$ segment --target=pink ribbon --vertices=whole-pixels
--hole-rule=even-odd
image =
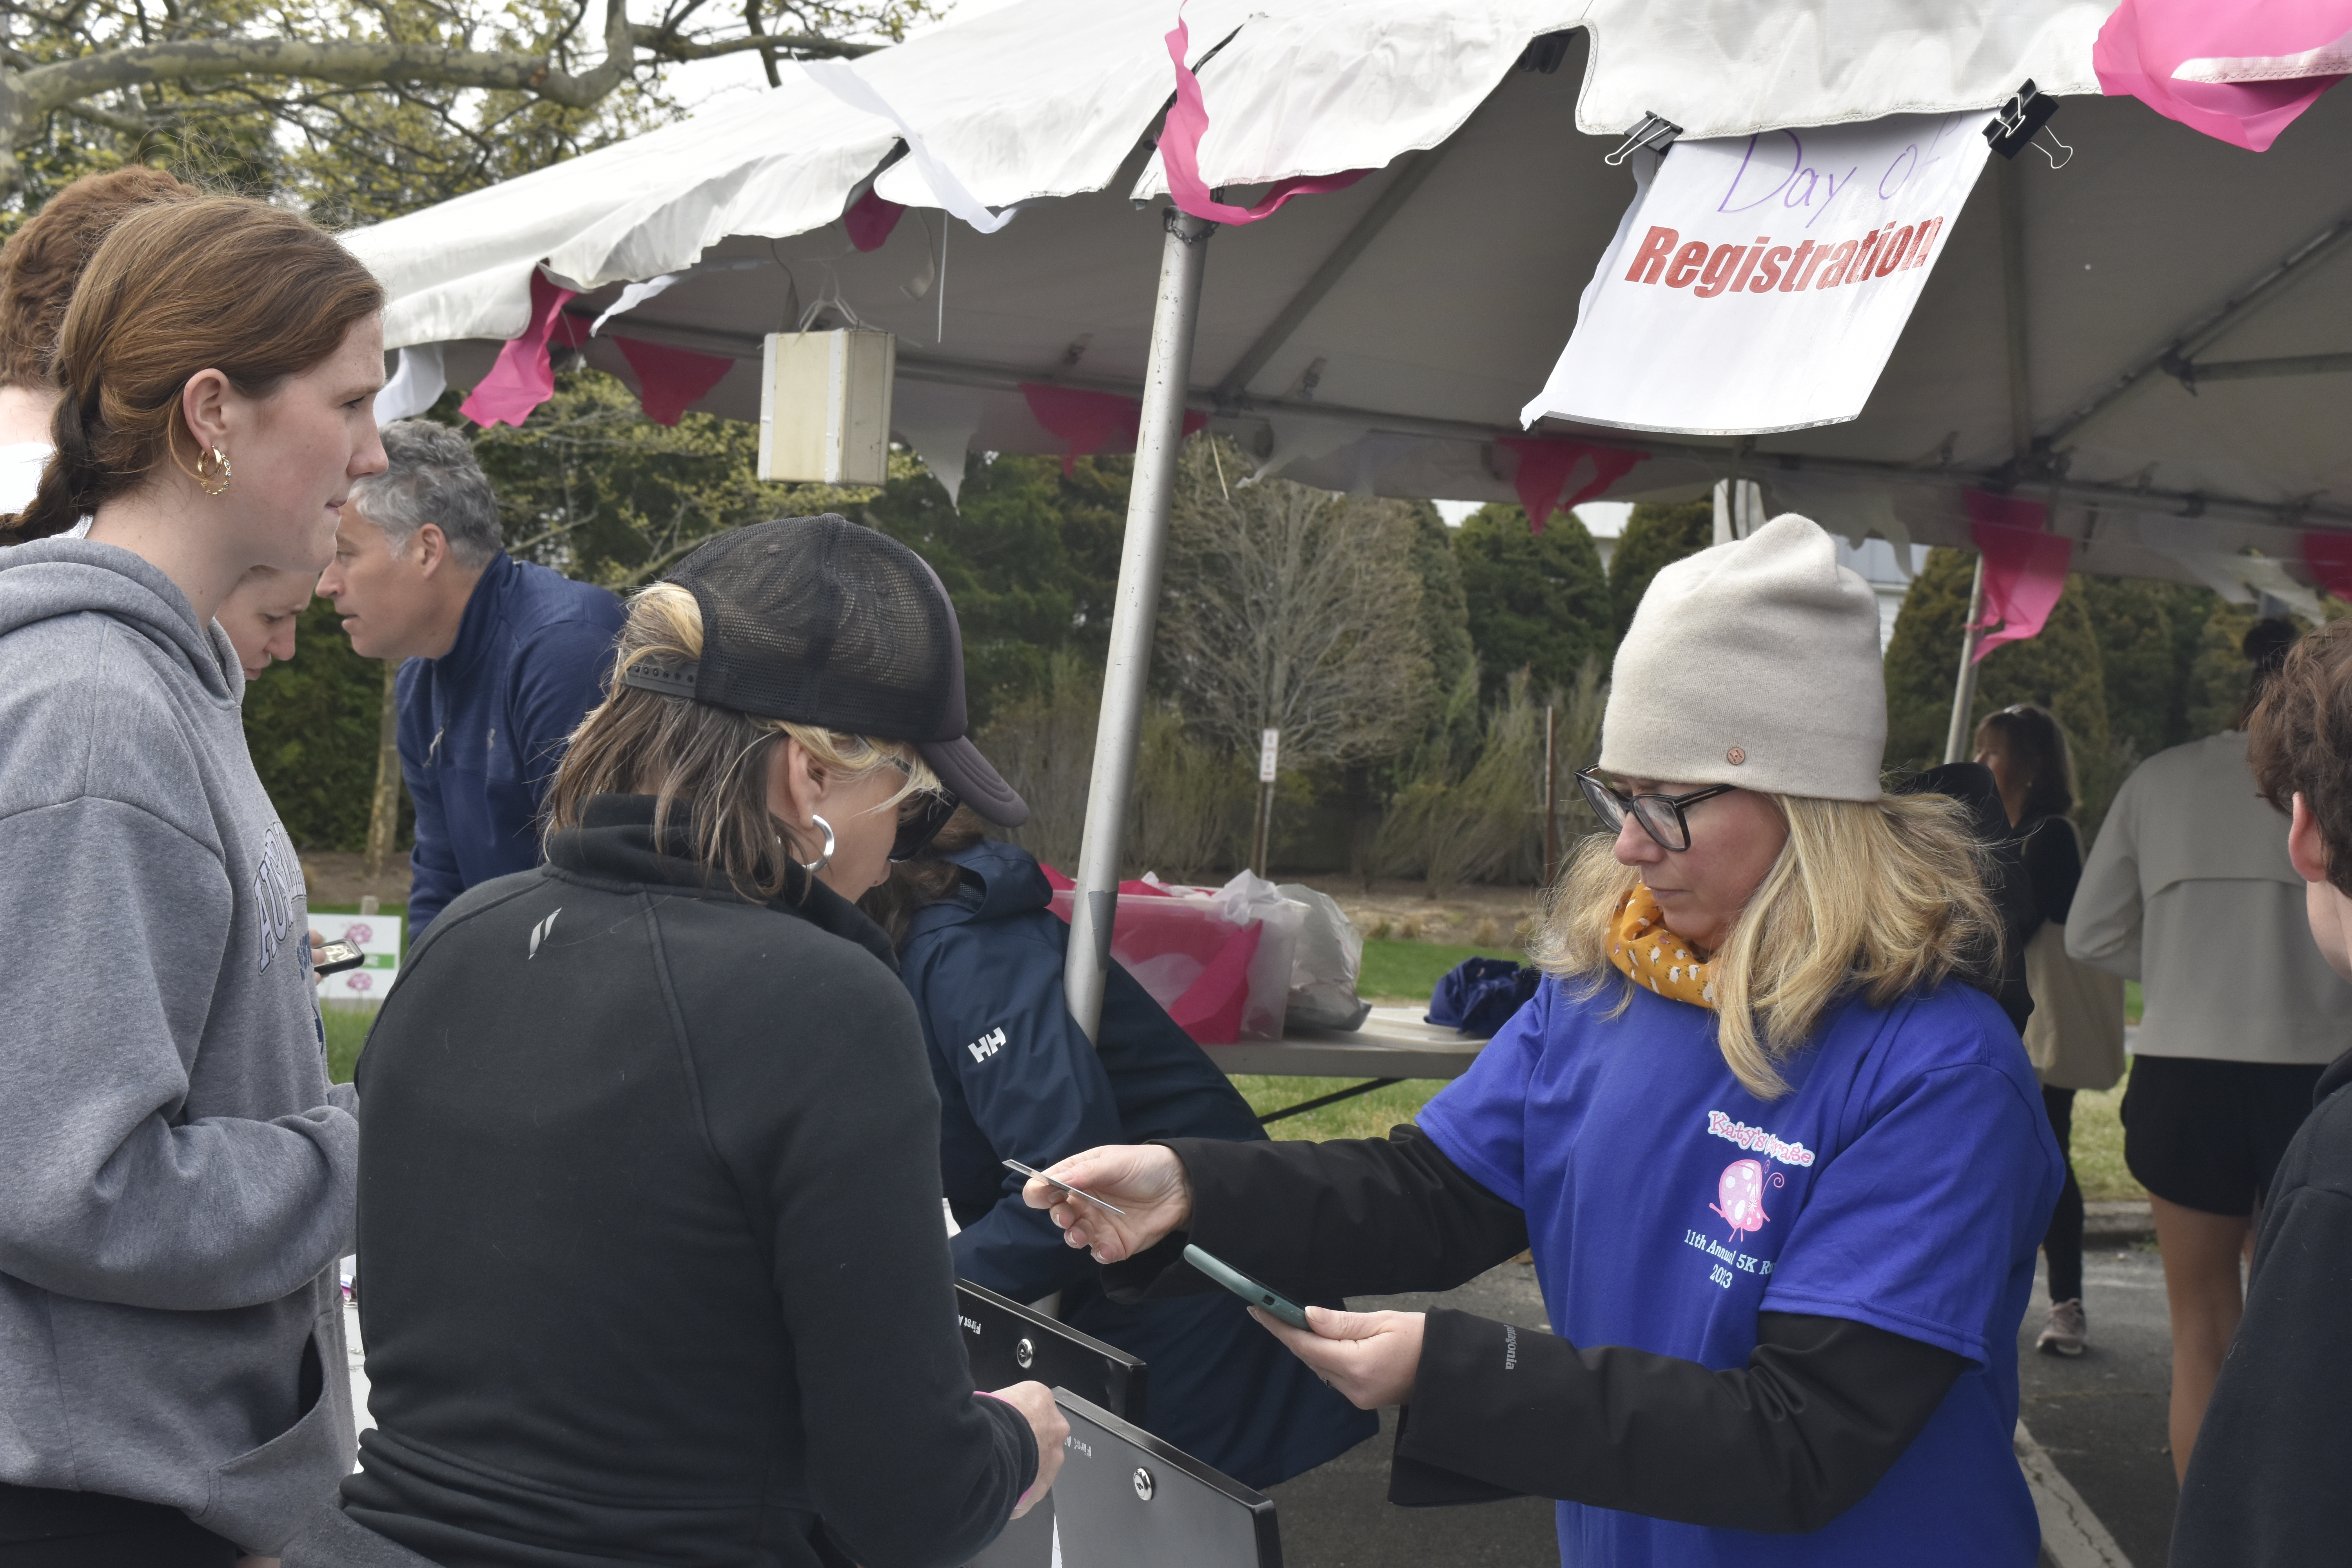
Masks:
[[[2308,531],[2302,536],[2304,557],[2322,589],[2340,599],[2352,600],[2352,534],[2336,531]]]
[[[657,424],[675,426],[687,408],[709,392],[735,365],[731,357],[715,356],[617,336],[614,342],[638,379],[642,412]]]
[[[1292,176],[1276,183],[1260,203],[1245,208],[1216,201],[1199,172],[1198,149],[1209,124],[1203,96],[1198,79],[1186,64],[1190,35],[1180,5],[1176,27],[1164,37],[1176,76],[1176,100],[1168,111],[1160,142],[1164,171],[1172,198],[1181,210],[1197,218],[1231,226],[1253,223],[1271,215],[1295,195],[1343,189],[1372,171],[1360,169],[1322,175]]]
[[[1570,510],[1601,495],[1647,456],[1646,452],[1552,438],[1504,437],[1499,443],[1520,456],[1514,486],[1533,533],[1541,534],[1550,513],[1556,509]],[[1594,478],[1563,500],[1562,493],[1578,463],[1587,458],[1593,463]]]
[[[1979,662],[1994,648],[2005,643],[2032,638],[2039,633],[2063,592],[2074,542],[2045,531],[2047,510],[2043,504],[1971,489],[1963,492],[1975,542],[1984,561],[1983,614],[1973,628],[1982,632],[1973,658]]]
[[[550,282],[535,267],[530,279],[530,314],[524,333],[506,342],[492,368],[459,407],[462,416],[487,428],[503,422],[520,427],[533,410],[553,395],[553,377],[550,352],[551,336],[558,337],[569,347],[586,341],[584,328],[562,316],[562,308],[576,295]]]
[[[904,206],[882,197],[871,186],[845,212],[843,221],[848,237],[858,252],[871,252],[885,243],[905,211]]]
[[[1138,439],[1141,412],[1140,401],[1113,394],[1025,382],[1020,385],[1034,417],[1050,434],[1066,443],[1064,475],[1072,474],[1076,459],[1108,450],[1133,450]],[[1206,424],[1207,414],[1188,410],[1183,416],[1182,434],[1188,437]]]
[[[2293,58],[2336,43],[2352,32],[2352,0],[2123,0],[2096,35],[2092,64],[2105,94],[2136,96],[2159,113],[2232,145],[2258,152],[2266,150],[2282,132],[2341,76],[2336,74],[2288,76],[2230,82],[2179,80],[2172,74],[2188,60],[2237,60],[2250,77],[2293,68]]]

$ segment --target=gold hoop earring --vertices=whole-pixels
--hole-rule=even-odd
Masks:
[[[226,494],[231,486],[233,475],[229,459],[217,445],[198,455],[192,475],[207,495],[216,498]]]

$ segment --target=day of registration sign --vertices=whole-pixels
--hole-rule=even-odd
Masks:
[[[1864,123],[1675,143],[1662,162],[1636,153],[1637,195],[1583,295],[1577,326],[1542,394],[1522,411],[1525,425],[1548,416],[1593,424],[1682,434],[1741,434],[1800,428],[1852,419],[1861,412],[1989,155],[1979,113],[1893,116]]]

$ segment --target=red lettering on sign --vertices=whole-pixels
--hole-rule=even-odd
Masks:
[[[1635,283],[1654,283],[1657,281],[1667,257],[1674,249],[1679,237],[1675,230],[1661,226],[1652,226],[1625,278],[1625,281]]]
[[[1915,228],[1906,225],[1888,241],[1874,270],[1874,276],[1884,277],[1897,269],[1902,264],[1915,238]]]
[[[1792,254],[1789,247],[1774,247],[1762,255],[1757,274],[1748,286],[1750,291],[1760,293],[1771,291],[1778,286],[1785,289],[1786,285],[1781,283],[1782,268]]]
[[[1845,277],[1845,281],[1848,285],[1858,283],[1869,278],[1885,230],[1874,230],[1864,237]]]
[[[1707,258],[1708,248],[1704,242],[1694,241],[1684,246],[1676,254],[1671,266],[1664,274],[1663,281],[1669,288],[1688,287],[1698,275]]]
[[[1747,258],[1730,285],[1730,291],[1741,291],[1747,288],[1749,277],[1769,241],[1769,236],[1759,236],[1748,252]]]
[[[1908,259],[1905,264],[1906,268],[1921,266],[1927,261],[1930,245],[1939,235],[1945,220],[1939,216],[1922,224],[1919,227]]]
[[[1726,245],[1717,246],[1709,258],[1699,285],[1694,291],[1697,297],[1710,298],[1722,293],[1730,283],[1733,272],[1738,266],[1748,247]]]
[[[1839,286],[1844,279],[1848,267],[1853,259],[1857,247],[1856,241],[1843,241],[1832,250],[1827,251],[1828,262],[1822,268],[1815,288],[1824,289]]]
[[[1805,288],[1813,271],[1826,254],[1826,247],[1818,247],[1814,242],[1808,240],[1799,246],[1783,279],[1779,286],[1780,291],[1797,291]]]

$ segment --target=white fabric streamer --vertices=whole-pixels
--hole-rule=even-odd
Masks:
[[[975,198],[960,180],[933,156],[924,138],[873,87],[844,60],[803,61],[803,68],[808,78],[850,107],[888,121],[897,127],[908,147],[909,158],[947,211],[982,233],[995,233],[1012,221],[1014,212],[992,213]]]

